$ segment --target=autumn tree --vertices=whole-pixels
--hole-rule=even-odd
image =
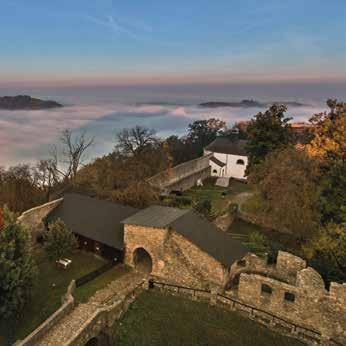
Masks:
[[[49,258],[55,260],[66,256],[70,254],[73,250],[77,248],[78,244],[76,237],[74,235],[61,219],[57,219],[49,224],[48,229],[44,234],[44,246],[46,251]]]
[[[346,228],[345,224],[329,224],[320,229],[318,233],[303,247],[305,254],[307,257],[327,279],[329,281],[333,280],[342,282],[346,282]]]
[[[310,155],[317,158],[320,162],[321,169],[323,173],[321,201],[321,207],[324,224],[332,222],[337,223],[346,222],[346,128],[346,103],[340,102],[336,100],[328,100],[329,111],[314,115],[310,120],[313,126],[313,139],[306,147]]]
[[[147,207],[159,201],[159,193],[148,184],[144,182],[134,182],[125,188],[119,189],[112,191],[111,196],[111,200],[122,204],[129,205],[134,207],[141,208]]]
[[[0,168],[0,207],[6,205],[15,212],[22,212],[44,202],[44,193],[40,187],[33,167],[26,165],[16,165],[5,170]]]
[[[285,116],[287,109],[288,108],[284,105],[273,104],[269,109],[264,112],[259,112],[250,122],[247,127],[247,133],[248,141],[247,148],[249,159],[248,171],[250,172],[253,167],[263,161],[268,154],[287,145],[292,142],[293,135],[289,121],[292,119]]]
[[[0,225],[0,318],[8,317],[18,314],[23,308],[29,297],[31,288],[36,274],[36,266],[32,254],[30,233],[24,226],[17,222],[16,216],[5,207],[1,213],[3,219]]]
[[[259,199],[260,210],[275,228],[279,230],[291,232],[301,238],[307,238],[318,229],[320,221],[320,214],[318,209],[320,192],[319,184],[320,174],[318,163],[303,151],[299,151],[292,147],[288,147],[284,149],[275,151],[267,155],[263,162],[254,167],[249,176],[249,183],[254,187],[255,193],[255,198]]]

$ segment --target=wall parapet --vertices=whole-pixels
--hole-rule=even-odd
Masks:
[[[147,182],[154,187],[158,188],[160,190],[165,190],[171,187],[175,188],[179,190],[176,186],[178,186],[180,182],[191,180],[188,184],[182,184],[183,190],[187,189],[193,186],[200,176],[201,179],[204,179],[211,175],[211,170],[209,161],[212,154],[204,156],[183,163],[159,173],[148,179]]]
[[[44,218],[53,210],[59,205],[63,202],[63,198],[58,199],[39,206],[35,207],[24,212],[18,217],[17,221],[22,224],[26,226],[31,232],[34,244],[36,241],[36,237],[43,231],[45,226],[43,222]]]
[[[165,291],[171,294],[185,297],[193,300],[204,301],[204,302],[208,301],[212,304],[231,311],[236,311],[249,318],[271,329],[278,331],[282,334],[298,339],[312,345],[321,344],[335,346],[341,346],[343,345],[333,338],[326,338],[322,333],[317,330],[303,326],[256,307],[245,303],[228,294],[222,294],[215,290],[205,290],[198,288],[193,288],[185,286],[181,286],[174,284],[161,281],[156,281],[153,279],[149,279],[149,288],[154,289],[158,289],[161,291]]]

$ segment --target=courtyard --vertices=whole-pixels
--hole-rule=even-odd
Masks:
[[[80,251],[76,252],[69,257],[72,261],[71,266],[65,270],[56,266],[54,262],[48,260],[43,251],[37,251],[35,255],[38,267],[38,273],[32,291],[32,297],[17,320],[4,320],[0,321],[0,346],[9,346],[18,339],[22,339],[28,335],[54,312],[61,306],[61,298],[66,292],[67,287],[73,279],[77,279],[105,265],[105,260],[91,253]],[[75,295],[77,302],[81,302],[85,301],[98,290],[127,271],[123,266],[116,266],[93,280],[76,289]]]
[[[234,312],[230,312],[211,306],[206,303],[193,301],[183,298],[164,294],[157,291],[151,291],[142,293],[133,304],[120,322],[115,344],[123,346],[146,345],[151,346],[168,345],[172,346],[185,345],[199,345],[220,346],[224,345],[251,346],[297,346],[303,344],[296,340],[278,334]]]

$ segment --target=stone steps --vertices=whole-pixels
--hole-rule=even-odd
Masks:
[[[78,329],[79,329],[94,315],[97,308],[102,307],[105,302],[110,299],[116,298],[117,295],[123,294],[130,285],[130,283],[141,282],[145,276],[144,274],[133,271],[126,274],[120,278],[112,282],[103,289],[96,292],[95,295],[90,298],[88,302],[76,306],[72,312],[61,320],[39,341],[34,345],[39,346],[60,346],[67,345],[69,340],[73,337]]]

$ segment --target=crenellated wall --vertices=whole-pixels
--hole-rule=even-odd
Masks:
[[[240,274],[239,284],[236,290],[236,295],[239,300],[256,308],[270,313],[281,318],[286,319],[298,325],[315,330],[321,333],[325,339],[334,339],[342,344],[346,343],[346,284],[332,283],[329,291],[325,289],[325,284],[319,273],[312,268],[306,266],[306,262],[298,257],[285,252],[279,252],[276,265],[266,265],[264,260],[252,254],[244,258],[245,263],[240,260],[232,269],[233,278],[235,273]]]

